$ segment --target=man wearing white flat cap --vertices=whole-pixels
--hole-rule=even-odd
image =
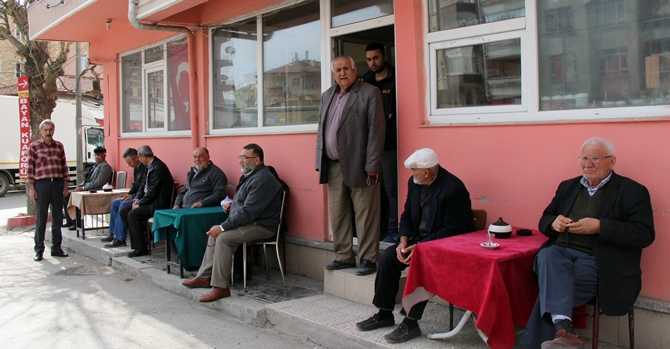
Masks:
[[[408,181],[408,193],[401,219],[399,232],[400,240],[393,248],[388,248],[381,254],[375,282],[375,295],[372,302],[380,311],[368,319],[355,324],[361,332],[394,325],[393,311],[395,304],[395,299],[399,289],[398,284],[402,271],[410,265],[414,246],[419,243],[448,237],[475,231],[469,194],[462,181],[439,165],[437,155],[432,149],[424,148],[416,151],[405,160],[404,166],[410,170],[412,175]],[[422,302],[410,309],[402,323],[392,332],[383,337],[390,343],[400,343],[422,335],[417,321],[421,318],[426,302]]]

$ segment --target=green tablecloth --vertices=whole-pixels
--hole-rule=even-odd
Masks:
[[[182,267],[188,270],[200,266],[206,248],[207,240],[206,232],[213,226],[221,223],[227,219],[227,215],[219,205],[213,207],[173,209],[156,210],[154,213],[152,230],[155,242],[167,239],[174,240]]]

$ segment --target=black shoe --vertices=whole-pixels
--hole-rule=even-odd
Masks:
[[[405,342],[411,339],[421,336],[421,331],[418,326],[411,331],[406,324],[402,323],[394,330],[383,337],[390,343],[400,343]]]
[[[68,230],[73,231],[77,229],[78,228],[74,225],[72,225],[68,227]]]
[[[356,267],[355,263],[347,263],[336,260],[331,263],[325,266],[326,271],[327,270],[336,270]]]
[[[367,319],[356,324],[357,329],[361,331],[368,331],[373,330],[384,327],[389,327],[395,324],[393,315],[389,318],[383,320],[379,320],[379,314],[374,314],[373,316]]]
[[[41,253],[36,253],[34,257],[34,261],[40,262],[39,261],[43,260],[43,254]]]
[[[127,246],[126,241],[119,240],[115,239],[113,239],[111,243],[107,244],[104,245],[105,248],[111,248],[116,247]]]
[[[62,228],[68,228],[74,225],[74,223],[72,222],[68,222],[64,224],[63,223]]]
[[[137,257],[149,254],[147,249],[137,249],[128,253],[128,257]]]
[[[52,251],[51,254],[52,257],[68,257],[69,255],[65,252],[61,250],[59,251]]]
[[[103,242],[112,242],[114,240],[114,236],[115,235],[111,234],[107,237],[103,238],[102,237],[100,241]]]
[[[360,265],[357,269],[356,271],[356,275],[361,276],[370,274],[374,273],[377,269],[377,268],[376,264],[367,259],[363,259]]]

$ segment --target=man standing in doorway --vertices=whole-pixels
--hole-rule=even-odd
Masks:
[[[34,238],[35,244],[34,249],[35,253],[34,260],[39,262],[43,259],[45,232],[49,208],[51,204],[52,220],[51,230],[52,234],[51,256],[60,257],[69,257],[61,248],[62,236],[61,230],[62,220],[63,197],[68,195],[68,188],[67,183],[69,176],[64,147],[62,143],[53,139],[53,135],[55,131],[55,125],[53,121],[46,119],[40,123],[39,128],[42,138],[30,144],[27,175],[28,193],[30,200],[35,201],[36,227]]]
[[[322,96],[319,112],[319,122],[316,147],[316,170],[320,172],[319,183],[328,185],[330,216],[336,259],[325,267],[328,270],[356,267],[353,249],[353,233],[352,218],[355,224],[358,240],[359,266],[355,274],[365,275],[375,272],[379,248],[380,202],[379,174],[382,170],[382,162],[385,131],[385,123],[381,95],[378,89],[368,84],[356,81],[356,69],[354,60],[348,56],[339,56],[332,61],[331,68],[336,85],[328,89]]]
[[[383,241],[393,243],[397,242],[398,226],[398,200],[397,196],[398,189],[397,185],[398,181],[397,166],[397,132],[396,109],[396,88],[394,67],[386,61],[385,47],[381,43],[373,42],[366,47],[365,51],[367,64],[370,70],[362,76],[364,81],[379,88],[382,97],[382,101],[386,123],[386,130],[383,155],[382,168],[382,173],[383,183],[388,201],[389,212],[388,213],[388,233]]]

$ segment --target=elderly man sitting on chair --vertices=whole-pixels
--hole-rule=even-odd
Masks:
[[[381,255],[379,267],[375,280],[375,294],[372,302],[380,311],[366,320],[357,323],[356,327],[362,332],[395,325],[393,311],[402,271],[411,265],[412,252],[417,243],[439,239],[474,231],[474,226],[469,193],[462,181],[439,165],[437,154],[431,149],[425,148],[416,151],[404,162],[404,166],[410,170],[412,174],[408,181],[408,193],[403,212],[401,216],[399,235],[401,240],[391,248],[387,248]],[[390,343],[400,343],[422,335],[418,323],[427,302],[421,302],[410,309],[402,323],[393,331],[383,337]]]
[[[652,209],[648,189],[632,180],[617,174],[613,171],[616,160],[615,148],[609,140],[597,137],[586,140],[578,157],[583,175],[561,182],[554,197],[540,219],[539,230],[550,239],[536,256],[534,270],[538,275],[539,295],[520,343],[529,349],[571,349],[584,348],[584,344],[575,334],[571,318],[573,308],[580,306],[597,296],[603,313],[610,316],[622,316],[631,309],[641,289],[641,276],[640,261],[643,248],[649,246],[655,239]]]
[[[187,174],[187,180],[181,191],[176,197],[173,209],[186,208],[192,208],[216,206],[225,198],[225,190],[227,182],[227,178],[224,172],[210,160],[210,156],[206,147],[198,147],[193,152],[193,157],[194,165]]]
[[[200,302],[211,302],[231,295],[228,285],[230,277],[233,255],[238,246],[246,242],[270,238],[276,234],[280,219],[282,199],[282,187],[275,177],[264,164],[264,156],[262,148],[255,144],[249,144],[243,148],[238,158],[243,176],[241,177],[232,202],[224,207],[229,217],[219,225],[214,226],[205,234],[209,235],[206,249],[201,266],[195,278],[182,282],[184,286],[191,288],[200,287],[213,287],[200,298]]]

